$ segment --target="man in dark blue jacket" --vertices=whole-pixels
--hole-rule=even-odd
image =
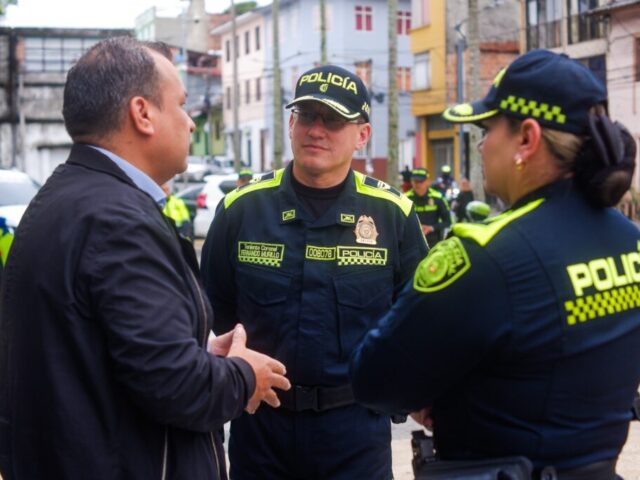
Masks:
[[[190,243],[182,239],[160,209],[164,196],[159,186],[184,169],[193,123],[183,109],[186,94],[165,47],[124,37],[103,41],[89,50],[69,72],[65,89],[63,113],[67,130],[75,143],[67,163],[58,167],[26,210],[6,267],[6,279],[0,297],[0,467],[4,480],[52,478],[77,479],[226,479],[223,453],[218,433],[223,423],[241,414],[244,407],[253,412],[262,399],[275,407],[279,403],[272,386],[287,388],[283,364],[245,347],[246,336],[241,325],[212,342],[213,355],[205,350],[213,318],[211,308],[201,288],[196,258]]]

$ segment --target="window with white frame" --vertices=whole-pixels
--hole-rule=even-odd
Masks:
[[[412,0],[412,11],[411,11],[413,22],[413,28],[428,25],[430,25],[430,0]]]
[[[396,79],[398,92],[406,93],[411,91],[411,67],[397,67]]]
[[[413,90],[425,90],[431,88],[431,70],[430,53],[426,52],[414,56],[413,80],[412,81]]]
[[[355,29],[358,31],[372,31],[372,18],[373,14],[371,6],[355,5]]]
[[[411,28],[411,11],[397,11],[397,35],[408,35]]]

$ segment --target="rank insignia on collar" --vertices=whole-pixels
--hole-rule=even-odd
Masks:
[[[355,228],[354,232],[356,236],[356,242],[362,244],[375,245],[377,244],[376,239],[378,235],[375,224],[374,220],[370,217],[365,215],[361,215],[358,220]]]
[[[295,219],[296,215],[295,209],[291,209],[293,210],[290,210],[282,212],[282,221],[287,221]]]

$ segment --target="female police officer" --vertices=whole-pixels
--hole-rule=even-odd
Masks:
[[[521,455],[529,458],[537,471],[553,465],[560,479],[615,479],[615,461],[627,437],[633,399],[640,377],[640,234],[637,228],[611,207],[629,187],[634,167],[635,145],[627,131],[604,116],[605,89],[588,69],[564,56],[537,49],[518,58],[497,76],[487,96],[477,103],[454,106],[443,114],[451,122],[478,122],[486,132],[479,146],[483,159],[486,190],[512,205],[506,212],[479,225],[457,224],[451,237],[437,245],[417,268],[414,278],[376,329],[369,332],[352,357],[351,372],[356,399],[378,411],[422,411],[433,425],[436,450],[441,459],[466,460]]]

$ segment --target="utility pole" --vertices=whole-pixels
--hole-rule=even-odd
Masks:
[[[239,94],[238,73],[237,60],[239,52],[238,51],[238,45],[236,21],[236,10],[234,0],[231,1],[232,40],[231,41],[232,65],[233,97],[233,104],[232,108],[233,112],[233,144],[234,166],[235,171],[239,173],[241,166],[240,133],[238,123]]]
[[[470,62],[470,76],[469,74],[470,86],[469,93],[471,99],[478,99],[481,95],[479,69],[480,59],[479,36],[479,17],[478,0],[468,0],[468,43]],[[477,146],[480,136],[478,128],[470,124],[469,143],[470,179],[474,194],[474,198],[478,200],[485,200],[484,192],[481,159]]]
[[[320,61],[321,65],[327,64],[326,36],[326,19],[325,4],[325,0],[319,0],[320,27]]]
[[[278,169],[282,167],[283,133],[283,122],[282,99],[281,81],[279,55],[279,0],[273,0],[272,4],[273,38],[273,103],[274,113],[273,124],[274,128],[273,143],[273,168]]]
[[[388,84],[389,88],[388,101],[388,151],[387,174],[387,183],[398,188],[398,111],[397,72],[397,0],[388,0],[388,42],[389,46],[388,71]]]
[[[466,39],[461,30],[463,21],[454,26],[454,28],[460,37],[456,43],[457,82],[457,103],[461,105],[464,101],[464,50],[466,46]],[[469,159],[468,155],[466,153],[464,135],[464,124],[458,124],[458,141],[459,163],[462,172],[462,176],[469,178],[470,174]]]

